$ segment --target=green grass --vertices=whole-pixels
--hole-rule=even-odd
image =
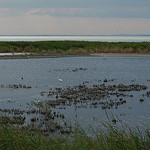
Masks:
[[[141,130],[136,130],[128,128],[124,129],[118,129],[113,126],[109,124],[108,124],[103,125],[106,127],[106,131],[100,130],[99,132],[95,133],[95,136],[88,136],[84,131],[79,128],[76,128],[73,133],[74,134],[66,135],[58,135],[55,137],[47,137],[36,131],[32,131],[29,129],[21,130],[17,128],[1,123],[0,126],[0,150],[78,150],[131,150],[149,150],[150,148],[150,131],[148,130],[144,130],[146,131],[142,134]]]
[[[0,42],[0,53],[15,52],[29,52],[38,54],[57,55],[57,54],[66,55],[84,54],[99,53],[144,53],[150,53],[150,42],[98,42],[80,41],[40,41],[36,42]]]

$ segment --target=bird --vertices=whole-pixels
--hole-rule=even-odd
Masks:
[[[63,80],[58,77],[58,80],[61,82],[63,82]]]

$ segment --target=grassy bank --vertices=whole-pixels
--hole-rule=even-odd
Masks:
[[[143,135],[140,131],[135,131],[131,129],[125,130],[119,130],[115,128],[111,125],[106,125],[106,131],[100,131],[96,133],[94,137],[87,136],[84,132],[78,128],[70,135],[64,135],[62,136],[60,135],[56,137],[47,137],[43,135],[39,132],[31,131],[30,129],[22,130],[13,127],[8,125],[4,125],[2,122],[0,125],[0,149],[3,150],[78,150],[111,150],[149,150],[150,148],[150,131],[148,130],[147,129]]]
[[[0,42],[0,53],[4,53],[13,52],[11,53],[20,52],[27,52],[39,54],[55,55],[59,54],[64,55],[74,55],[83,54],[102,53],[150,53],[150,42],[99,42],[79,41],[41,41],[39,42]]]

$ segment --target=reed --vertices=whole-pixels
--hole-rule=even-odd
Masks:
[[[29,129],[22,130],[9,125],[6,125],[2,123],[0,125],[0,149],[3,150],[36,150],[77,150],[75,149],[82,150],[121,150],[119,149],[126,150],[149,150],[150,148],[150,130],[146,129],[143,133],[139,130],[135,130],[130,128],[127,128],[119,129],[110,124],[106,123],[102,125],[105,126],[106,130],[102,130],[102,129],[95,133],[94,132],[95,136],[89,136],[79,127],[75,128],[73,134],[67,135],[58,135],[54,137],[55,136],[45,136],[39,132],[37,131],[32,131]]]
[[[99,42],[81,41],[40,41],[36,42],[0,42],[0,53],[4,53],[13,52],[11,53],[20,52],[28,52],[36,54],[43,54],[50,55],[59,54],[63,55],[72,54],[82,54],[101,53],[150,53],[150,42]]]

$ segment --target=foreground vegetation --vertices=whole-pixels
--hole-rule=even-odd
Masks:
[[[109,124],[103,126],[107,127],[106,128],[106,131],[100,130],[99,132],[95,133],[95,136],[87,136],[84,131],[79,128],[76,128],[73,133],[73,134],[68,135],[64,135],[50,136],[48,137],[37,131],[32,131],[28,128],[29,129],[22,129],[16,128],[7,124],[8,125],[6,125],[1,122],[0,127],[0,149],[3,150],[57,150],[78,150],[111,150],[149,150],[150,148],[150,131],[146,129],[144,134],[143,135],[141,131],[128,128],[120,130],[116,128]]]
[[[56,55],[56,54],[67,55],[85,54],[98,53],[143,53],[150,53],[150,42],[99,42],[79,41],[39,41],[37,42],[0,42],[0,53],[4,53],[13,52],[11,53],[18,52],[27,52],[39,54]]]

